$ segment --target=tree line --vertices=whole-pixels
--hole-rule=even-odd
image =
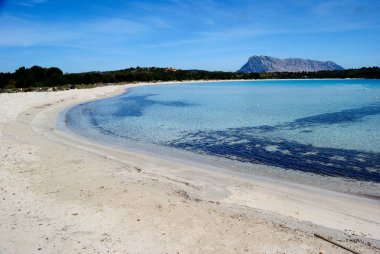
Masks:
[[[193,70],[179,70],[171,68],[146,67],[144,68],[138,67],[115,71],[99,72],[69,73],[63,73],[58,67],[45,68],[38,66],[34,66],[30,68],[21,67],[12,73],[0,73],[0,92],[5,92],[23,90],[45,90],[52,87],[55,89],[68,89],[86,87],[90,87],[106,83],[135,82],[183,81],[186,80],[223,80],[246,79],[305,79],[310,78],[314,79],[331,78],[357,78],[380,79],[380,67],[375,67],[330,71],[308,72],[298,72],[250,73],[229,72],[215,71]]]

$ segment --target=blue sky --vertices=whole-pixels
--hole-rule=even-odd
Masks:
[[[174,67],[184,69],[197,69],[235,71],[241,67],[251,55],[268,55],[281,58],[296,57],[320,60],[331,60],[348,68],[380,65],[380,0],[374,0],[271,0],[231,0],[219,1],[213,0],[129,1],[107,0],[77,1],[69,0],[0,0],[0,72],[13,71],[19,67],[37,65],[48,67],[57,66],[65,72],[99,71],[120,69],[137,66],[145,66]]]

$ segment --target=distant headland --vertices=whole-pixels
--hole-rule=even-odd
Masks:
[[[306,59],[296,58],[292,58],[282,59],[269,56],[260,56],[254,55],[248,59],[247,63],[242,66],[238,72],[243,73],[252,73],[275,72],[308,72],[327,71],[344,70],[343,67],[331,61],[321,61]]]

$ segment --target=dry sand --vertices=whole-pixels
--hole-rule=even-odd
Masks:
[[[125,85],[55,92],[0,94],[0,253],[314,253],[348,253],[342,249],[315,237],[314,232],[330,237],[362,253],[380,253],[380,201],[372,199],[259,177],[243,178],[233,174],[135,152],[110,148],[81,139],[56,128],[57,113],[76,103],[119,93],[134,85]]]

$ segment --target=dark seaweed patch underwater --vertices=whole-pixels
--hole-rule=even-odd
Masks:
[[[199,153],[223,157],[243,162],[256,163],[279,167],[287,169],[314,173],[331,176],[348,178],[358,180],[375,182],[380,183],[380,154],[340,149],[315,147],[285,140],[275,141],[247,136],[241,133],[237,133],[232,130],[226,131],[211,131],[190,133],[183,137],[167,144],[177,148]]]

